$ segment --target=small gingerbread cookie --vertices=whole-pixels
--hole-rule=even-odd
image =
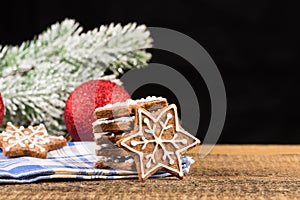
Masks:
[[[47,158],[47,152],[53,150],[58,149],[66,145],[67,142],[65,138],[61,136],[60,137],[54,136],[50,136],[47,132],[45,127],[42,123],[38,126],[30,126],[27,128],[14,126],[11,122],[8,122],[5,130],[0,135],[0,139],[1,147],[5,156],[28,156],[40,158]]]
[[[173,104],[154,113],[149,112],[142,108],[138,108],[136,114],[136,121],[134,130],[116,143],[117,145],[134,153],[135,153],[135,161],[140,180],[144,181],[159,170],[164,170],[182,179],[183,177],[182,162],[181,158],[183,154],[191,148],[201,143],[199,140],[187,132],[180,126],[177,111],[176,105]]]
[[[128,131],[132,130],[133,126],[134,117],[119,117],[121,118],[111,119],[98,119],[92,123],[94,133],[108,132],[117,131]]]
[[[105,157],[105,159],[103,160],[100,159],[99,161],[95,162],[94,166],[95,168],[110,169],[127,170],[134,171],[136,170],[136,166],[134,160],[134,158],[130,156],[124,156],[120,157],[120,156],[118,157]]]
[[[95,141],[97,145],[106,144],[114,145],[112,144],[114,144],[125,135],[127,134],[127,132],[123,132],[119,131],[120,132],[108,132],[98,133],[94,133],[94,141]]]
[[[94,151],[96,151],[96,155],[99,156],[109,157],[116,156],[133,156],[133,153],[125,150],[121,148],[120,148],[117,146],[114,147],[104,148],[105,149],[101,148],[101,149],[99,148]]]
[[[149,111],[154,111],[168,106],[168,103],[166,99],[161,97],[149,96],[149,97],[136,100],[132,100],[130,99],[125,102],[120,102],[113,104],[107,104],[106,106],[100,107],[95,109],[94,115],[96,119],[109,118],[116,118],[124,116],[129,116],[135,114],[135,110],[140,107],[144,108]]]

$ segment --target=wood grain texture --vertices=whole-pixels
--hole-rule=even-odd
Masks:
[[[275,199],[300,199],[300,145],[217,145],[209,155],[204,158],[199,158],[195,151],[188,153],[193,156],[196,162],[192,167],[190,173],[182,180],[173,177],[158,179],[150,179],[143,183],[135,179],[121,180],[95,180],[91,181],[65,180],[46,181],[38,183],[28,184],[6,185],[1,185],[0,195],[0,199],[89,199],[190,199]]]

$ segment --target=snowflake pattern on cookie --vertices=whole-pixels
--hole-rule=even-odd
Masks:
[[[200,140],[199,140],[187,132],[180,126],[177,111],[176,105],[172,104],[166,108],[154,113],[151,113],[142,108],[137,109],[137,123],[133,132],[129,134],[129,136],[121,140],[119,144],[123,147],[137,154],[136,163],[140,180],[144,181],[154,173],[161,169],[165,170],[180,178],[183,178],[183,172],[181,164],[181,157],[184,152],[200,143]]]
[[[58,137],[49,135],[43,123],[38,126],[29,126],[27,129],[22,126],[18,127],[13,125],[11,122],[7,122],[6,130],[0,134],[0,139],[1,147],[5,156],[29,156],[41,158],[46,158],[48,151],[56,149],[66,145],[66,140],[63,136]]]

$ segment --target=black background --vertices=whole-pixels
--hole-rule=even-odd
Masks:
[[[149,26],[165,27],[179,31],[193,38],[207,50],[217,65],[225,83],[228,103],[227,117],[224,129],[219,141],[221,143],[300,143],[300,109],[299,50],[299,8],[295,1],[276,2],[271,0],[255,0],[247,1],[229,0],[225,1],[211,0],[187,1],[180,0],[164,1],[70,1],[54,1],[9,1],[1,2],[0,15],[0,44],[12,44],[17,45],[25,40],[29,40],[55,22],[61,21],[67,17],[75,19],[87,30],[112,22],[124,24],[131,22],[135,22]],[[170,53],[156,50],[151,50],[153,57],[152,61],[166,64],[175,68],[188,77],[192,84],[199,83],[195,88],[200,101],[202,120],[200,124],[201,130],[198,136],[202,139],[208,124],[210,114],[209,108],[210,104],[205,85],[200,77],[195,77],[191,66],[183,59]],[[158,93],[165,89],[154,85]],[[141,91],[134,96],[143,95]]]

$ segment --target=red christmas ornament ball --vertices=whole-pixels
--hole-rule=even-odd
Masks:
[[[84,83],[77,87],[70,95],[66,102],[64,113],[64,118],[67,129],[74,142],[75,141],[93,141],[92,124],[95,120],[93,115],[95,108],[105,106],[106,104],[126,101],[126,100],[131,98],[126,90],[120,86],[110,81],[106,80],[92,80]]]
[[[2,126],[2,124],[4,116],[4,107],[3,100],[1,94],[0,95],[0,126]]]

